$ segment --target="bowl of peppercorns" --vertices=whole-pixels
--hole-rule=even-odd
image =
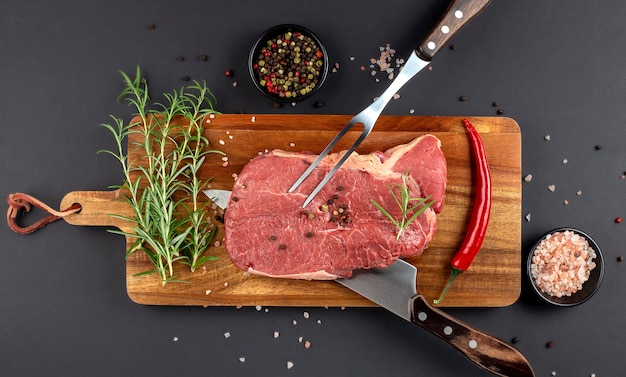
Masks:
[[[263,32],[251,49],[249,56],[249,72],[256,87],[266,96],[276,101],[285,102],[297,102],[311,97],[322,85],[328,73],[328,55],[320,40],[307,28],[291,24],[283,24],[271,28]]]

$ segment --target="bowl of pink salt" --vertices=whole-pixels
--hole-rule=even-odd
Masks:
[[[548,232],[539,239],[530,251],[527,263],[527,272],[532,288],[543,301],[559,306],[572,306],[580,304],[589,299],[599,288],[603,277],[604,269],[603,258],[599,247],[592,237],[580,230],[568,227],[555,229]]]

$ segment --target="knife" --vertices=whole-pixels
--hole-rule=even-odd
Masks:
[[[416,288],[417,268],[404,260],[399,259],[387,268],[355,271],[352,277],[335,280],[340,284],[410,322],[423,328],[450,345],[478,366],[498,376],[519,377],[526,377],[535,376],[532,366],[522,353],[509,344],[487,333],[457,319],[430,305],[422,295],[418,294]],[[211,189],[203,191],[216,205],[225,210],[232,191]]]

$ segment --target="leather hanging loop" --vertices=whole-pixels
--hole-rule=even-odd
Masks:
[[[65,210],[59,211],[55,210],[39,200],[29,195],[21,193],[16,193],[14,194],[10,194],[7,199],[9,206],[7,213],[7,223],[10,228],[17,233],[22,234],[29,234],[63,217],[79,212],[81,208],[80,204],[74,204]],[[19,226],[16,221],[20,213],[27,213],[31,210],[33,205],[49,213],[49,215],[29,226],[25,227]]]

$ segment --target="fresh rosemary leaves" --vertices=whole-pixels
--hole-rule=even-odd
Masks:
[[[204,82],[195,82],[177,91],[164,94],[166,102],[151,104],[147,85],[138,66],[134,80],[121,71],[125,87],[118,99],[127,101],[136,111],[134,119],[126,125],[123,120],[112,116],[113,124],[101,124],[114,135],[117,151],[106,150],[98,151],[114,156],[121,164],[124,175],[124,184],[113,187],[121,190],[132,207],[134,215],[130,218],[114,214],[112,216],[132,222],[132,232],[117,230],[111,232],[131,237],[135,240],[127,252],[127,256],[138,250],[143,250],[156,268],[141,274],[158,273],[163,285],[176,279],[174,268],[176,262],[188,265],[192,272],[202,264],[217,258],[203,254],[210,245],[216,229],[208,217],[206,203],[199,201],[198,197],[207,182],[200,179],[198,174],[207,154],[223,152],[206,148],[210,142],[203,136],[202,120],[207,115],[217,113],[213,108],[215,98]],[[124,153],[123,140],[131,136],[137,141],[128,152]],[[152,104],[156,109],[148,109]]]
[[[428,201],[430,196],[425,198],[419,197],[411,197],[411,189],[407,183],[408,173],[402,175],[402,183],[393,183],[388,185],[388,189],[401,211],[401,215],[400,219],[396,219],[391,215],[389,211],[384,208],[377,202],[373,199],[370,199],[372,204],[394,224],[398,230],[396,239],[399,239],[403,231],[420,215],[428,208],[434,204],[434,200]]]

